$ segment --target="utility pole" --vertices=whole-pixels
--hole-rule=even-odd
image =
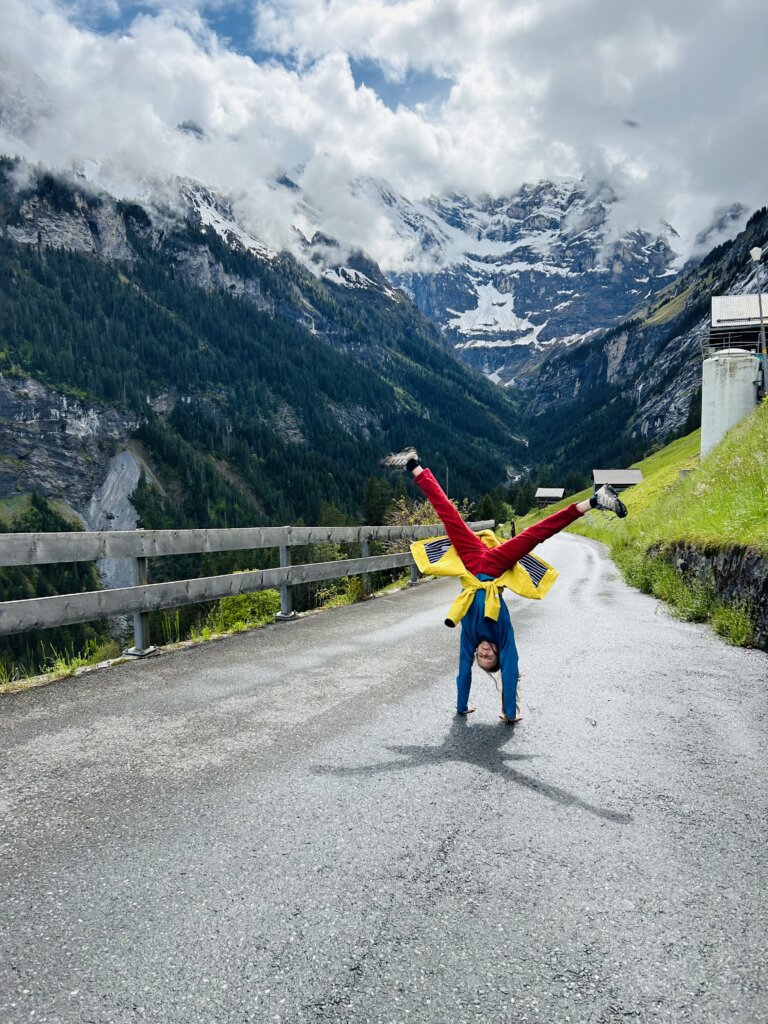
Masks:
[[[766,336],[764,319],[763,314],[761,286],[761,276],[760,269],[761,265],[762,247],[756,247],[750,250],[750,255],[752,259],[756,264],[756,278],[758,298],[758,303],[760,326],[760,354],[766,356]]]
[[[761,395],[764,396],[766,392],[766,336],[762,302],[761,281],[761,269],[762,247],[756,246],[750,250],[750,256],[756,265],[756,278],[758,298],[758,305],[760,325],[760,331],[758,347],[758,354],[760,358],[762,380],[760,387]]]

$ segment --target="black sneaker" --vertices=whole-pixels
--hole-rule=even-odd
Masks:
[[[412,447],[408,447],[399,452],[390,454],[381,460],[381,465],[390,468],[395,468],[406,469],[410,471],[419,463],[419,458],[417,450]]]
[[[612,511],[620,518],[626,517],[627,513],[627,509],[614,490],[610,485],[604,484],[593,495],[594,507],[601,510]]]

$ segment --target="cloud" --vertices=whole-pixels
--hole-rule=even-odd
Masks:
[[[612,0],[378,0],[262,0],[253,7],[252,37],[231,48],[211,27],[227,14],[245,19],[244,0],[147,0],[142,6],[111,0],[112,29],[95,22],[106,6],[89,0],[4,0],[0,23],[0,148],[60,167],[78,164],[95,181],[123,196],[140,195],[148,182],[178,174],[236,193],[253,229],[272,244],[285,244],[288,197],[277,200],[268,182],[285,171],[299,181],[308,198],[302,224],[361,246],[389,265],[407,257],[382,205],[349,183],[374,175],[412,199],[446,191],[504,194],[539,178],[580,177],[607,181],[622,200],[615,227],[672,222],[686,241],[705,228],[714,209],[738,200],[752,208],[765,203],[767,80],[761,50],[768,28],[768,8],[757,0],[647,0],[641,5],[618,5]],[[377,67],[402,98],[400,105],[355,80],[350,61]],[[442,82],[434,102],[408,103],[405,82],[415,74]]]
[[[711,211],[718,201],[742,200],[753,206],[765,201],[765,164],[768,146],[761,128],[768,113],[768,81],[760,54],[768,31],[768,8],[758,0],[646,0],[642,5],[618,5],[612,0],[485,0],[481,5],[472,0],[357,0],[283,0],[258,6],[258,39],[307,63],[336,47],[356,58],[377,61],[395,77],[409,67],[453,78],[453,90],[432,125],[444,131],[440,168],[434,171],[436,187],[505,192],[526,180],[563,175],[602,174],[645,215],[645,222]],[[681,223],[680,230],[690,234],[691,224]],[[626,132],[627,122],[640,130]]]

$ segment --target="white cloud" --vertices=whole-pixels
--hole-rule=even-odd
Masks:
[[[612,0],[360,0],[263,0],[254,6],[256,43],[276,56],[260,63],[227,48],[211,29],[207,16],[243,7],[242,0],[152,0],[153,13],[130,18],[131,5],[111,3],[111,14],[123,12],[123,29],[106,35],[81,26],[99,5],[87,0],[65,6],[55,0],[4,0],[0,17],[0,148],[58,166],[83,165],[94,179],[123,195],[137,194],[143,181],[176,174],[193,177],[240,195],[238,206],[274,245],[290,237],[268,179],[285,170],[299,178],[315,211],[312,224],[393,264],[400,246],[380,206],[348,189],[348,182],[365,174],[381,177],[412,199],[447,190],[504,194],[526,181],[580,175],[608,180],[624,201],[620,215],[625,225],[672,222],[684,237],[693,237],[716,207],[738,199],[753,208],[766,202],[768,80],[763,69],[768,10],[760,0],[650,0],[640,5],[618,5]],[[374,62],[396,83],[414,72],[450,78],[450,94],[440,103],[389,109],[369,87],[356,86],[349,60]],[[184,122],[200,126],[205,136],[176,130]]]

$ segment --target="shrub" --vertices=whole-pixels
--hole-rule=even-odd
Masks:
[[[626,582],[647,594],[655,592],[653,587],[655,567],[655,560],[646,556],[641,550],[627,546],[622,546],[615,549],[613,553],[614,558]]]
[[[209,630],[209,634],[233,632],[273,622],[280,608],[280,596],[277,590],[265,590],[257,592],[229,597],[221,599],[208,614],[202,626],[203,635]]]
[[[365,600],[368,596],[363,577],[361,576],[353,576],[347,578],[346,587],[347,595],[351,603],[356,603],[360,601]]]
[[[748,608],[743,604],[726,605],[718,604],[714,609],[711,616],[711,623],[716,632],[733,645],[746,647],[754,644],[754,632],[752,618]]]
[[[676,614],[681,618],[687,621],[704,622],[709,620],[716,603],[716,595],[713,582],[709,579],[703,583],[697,582],[688,584],[681,580],[681,585],[676,600]]]
[[[317,593],[318,603],[322,608],[337,607],[353,604],[367,599],[369,595],[362,576],[351,576],[336,580],[329,580],[324,587],[320,588]]]
[[[652,592],[655,596],[676,606],[680,601],[684,584],[679,574],[672,566],[659,560],[653,561],[651,582]]]
[[[429,525],[433,524],[437,527],[435,534],[444,533],[444,528],[438,515],[427,500],[412,500],[406,497],[401,497],[393,501],[389,506],[383,524],[394,526]],[[383,546],[388,553],[404,552],[409,550],[411,542],[408,538],[388,541]],[[462,502],[451,501],[465,520],[471,520],[471,505],[464,499]]]

